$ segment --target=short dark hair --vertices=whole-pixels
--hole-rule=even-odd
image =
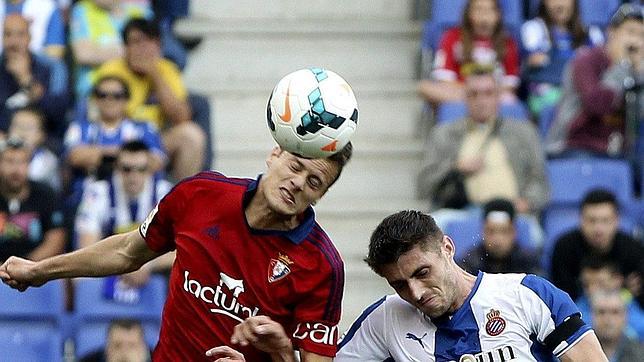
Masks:
[[[161,36],[160,28],[159,23],[155,20],[150,20],[143,18],[138,17],[132,19],[128,21],[122,31],[122,39],[124,44],[127,44],[127,37],[130,31],[135,30],[139,30],[148,37],[152,39],[160,40]]]
[[[583,211],[584,208],[589,205],[593,205],[605,203],[609,203],[613,205],[616,211],[619,212],[619,204],[617,200],[615,195],[611,192],[605,189],[601,188],[597,188],[589,191],[584,197],[581,203],[580,207],[580,211]]]
[[[334,154],[328,157],[328,159],[334,162],[338,165],[338,172],[336,176],[333,181],[329,185],[329,187],[335,183],[338,180],[343,169],[350,160],[352,156],[353,152],[353,147],[351,142],[348,142],[341,150]]]
[[[509,200],[501,198],[496,198],[487,202],[483,207],[483,219],[485,220],[490,213],[493,212],[498,211],[507,213],[510,219],[510,221],[514,221],[515,215],[515,209],[513,204]]]
[[[401,255],[411,250],[416,246],[420,246],[424,250],[440,250],[440,242],[443,238],[443,233],[437,225],[434,219],[429,215],[420,211],[410,210],[407,210],[398,212],[387,217],[379,224],[373,232],[370,239],[368,253],[364,260],[375,272],[381,275],[382,267],[389,264],[396,262]]]
[[[590,254],[584,257],[583,257],[580,263],[580,271],[585,269],[596,270],[605,269],[603,268],[609,269],[610,272],[615,273],[621,273],[621,270],[617,262],[608,258],[594,254]]]
[[[148,152],[150,151],[150,147],[145,143],[139,140],[133,140],[124,143],[120,146],[119,153],[124,152]]]

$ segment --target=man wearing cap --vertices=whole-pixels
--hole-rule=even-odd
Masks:
[[[620,157],[628,154],[632,150],[638,123],[642,113],[641,108],[643,104],[625,107],[625,93],[636,92],[636,100],[644,95],[638,86],[644,79],[644,29],[642,7],[633,3],[622,5],[613,16],[609,25],[607,41],[604,47],[582,49],[571,61],[564,73],[563,89],[564,93],[555,119],[546,140],[546,150],[552,156],[605,156]]]
[[[471,273],[481,271],[493,273],[522,273],[541,274],[538,263],[539,259],[537,255],[520,247],[516,241],[515,212],[514,206],[509,200],[497,198],[486,203],[483,208],[484,223],[482,232],[483,238],[479,245],[468,251],[462,265],[464,269]]]

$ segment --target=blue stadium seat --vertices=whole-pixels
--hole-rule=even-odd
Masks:
[[[8,320],[12,321],[21,320],[29,320],[46,321],[56,325],[60,320],[64,312],[64,288],[62,280],[54,280],[38,288],[30,288],[22,293],[10,288],[4,284],[0,285],[0,320]]]
[[[75,353],[77,358],[80,358],[92,352],[104,347],[107,337],[107,331],[109,326],[109,322],[103,321],[99,321],[95,322],[82,322],[77,328],[75,340]],[[158,322],[152,321],[147,321],[142,323],[145,335],[146,342],[151,350],[155,347],[158,340],[160,325]]]
[[[604,188],[613,192],[622,204],[630,203],[633,199],[633,181],[632,170],[628,162],[620,160],[593,158],[571,158],[551,160],[547,162],[546,169],[549,179],[551,191],[550,205],[578,205],[588,191],[595,188]]]
[[[468,112],[467,107],[464,102],[445,102],[438,107],[436,119],[437,124],[452,122],[466,117]],[[503,117],[523,121],[529,120],[529,114],[527,108],[520,102],[516,102],[512,103],[503,103],[500,107],[499,112]]]
[[[10,322],[3,319],[0,323],[0,361],[25,362],[63,362],[63,340],[57,328],[47,323],[28,321]]]
[[[75,312],[79,322],[88,320],[99,321],[109,321],[115,318],[133,318],[141,320],[149,320],[156,321],[160,320],[167,293],[166,282],[164,278],[153,274],[148,283],[141,289],[139,301],[135,303],[122,303],[107,299],[103,297],[105,278],[82,278],[75,280]]]
[[[610,19],[620,5],[620,0],[579,0],[580,15],[583,23],[588,26],[592,25],[596,25],[604,29],[607,25]]]
[[[444,232],[452,238],[456,246],[455,259],[459,260],[465,256],[468,250],[478,245],[482,238],[483,222],[482,217],[473,217],[460,220],[454,220],[447,223]],[[538,246],[530,234],[530,225],[528,220],[520,214],[515,220],[517,232],[517,241],[520,246],[534,251]]]

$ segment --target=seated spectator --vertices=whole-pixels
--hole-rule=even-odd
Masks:
[[[127,232],[136,229],[145,219],[150,212],[172,187],[170,183],[155,176],[151,151],[146,144],[140,141],[130,141],[120,146],[116,159],[113,175],[106,180],[100,180],[92,182],[86,185],[81,203],[78,209],[75,224],[75,230],[78,244],[78,248],[86,247],[110,235]],[[147,281],[151,272],[169,270],[174,259],[174,253],[170,253],[152,261],[139,270],[123,276],[123,280],[130,286],[140,286]]]
[[[535,254],[521,248],[516,240],[515,211],[512,202],[504,199],[493,199],[485,204],[483,208],[483,215],[484,225],[480,245],[467,252],[462,264],[466,271],[475,274],[479,271],[494,273],[523,273],[540,274],[539,265],[539,257]]]
[[[17,13],[5,17],[3,27],[2,59],[0,69],[0,128],[0,132],[6,132],[13,112],[17,109],[27,106],[34,105],[41,109],[47,118],[47,130],[56,134],[61,134],[65,126],[64,117],[69,95],[66,89],[67,75],[65,69],[49,60],[35,55],[30,52],[28,47],[30,37],[28,20]]]
[[[21,139],[31,154],[31,160],[29,164],[29,180],[45,183],[57,192],[61,191],[60,159],[50,150],[45,145],[46,137],[45,122],[44,115],[37,108],[31,107],[27,107],[18,110],[13,114],[9,128],[9,139]]]
[[[447,101],[463,101],[466,97],[463,85],[464,71],[471,63],[490,66],[496,68],[503,74],[501,83],[503,100],[516,100],[514,93],[519,84],[519,56],[517,44],[503,28],[501,9],[497,0],[469,0],[465,5],[461,27],[448,30],[442,37],[435,59],[434,69],[432,73],[432,80],[422,80],[419,86],[420,94],[434,106]]]
[[[0,6],[2,10],[2,14],[17,14],[29,20],[29,32],[31,35],[31,39],[29,43],[29,49],[35,54],[48,56],[57,59],[62,59],[64,55],[66,38],[65,31],[65,25],[62,13],[55,0],[0,0]]]
[[[622,157],[632,151],[637,128],[642,116],[624,117],[635,112],[642,114],[639,105],[633,109],[625,109],[624,94],[644,79],[644,27],[642,9],[640,5],[632,4],[623,4],[610,21],[606,46],[580,50],[571,61],[564,75],[562,100],[555,118],[546,138],[546,149],[550,156],[572,157],[587,156],[601,156]],[[643,88],[639,87],[639,99],[644,98]]]
[[[557,105],[561,97],[561,83],[564,66],[573,56],[576,49],[585,45],[593,46],[602,45],[604,38],[601,29],[592,26],[587,32],[581,21],[578,0],[542,0],[539,5],[537,17],[524,23],[521,29],[521,37],[523,48],[526,52],[525,67],[523,78],[527,84],[528,98],[528,106],[536,118],[544,108]]]
[[[128,85],[123,79],[113,76],[106,76],[97,80],[90,101],[90,108],[95,105],[95,110],[87,113],[91,116],[95,112],[93,119],[80,119],[70,124],[65,137],[66,159],[68,163],[75,171],[75,175],[72,186],[72,194],[80,195],[86,176],[97,176],[104,167],[109,167],[116,157],[119,147],[127,141],[140,140],[144,142],[152,152],[151,162],[149,166],[153,172],[161,170],[166,162],[166,157],[161,144],[161,140],[154,126],[148,123],[131,120],[126,115],[127,103],[131,95]]]
[[[97,71],[98,78],[108,75],[123,77],[132,93],[127,105],[128,116],[137,119],[148,120],[156,124],[161,131],[163,142],[171,161],[170,172],[174,179],[182,179],[195,173],[202,169],[205,156],[205,135],[201,128],[190,119],[191,113],[187,100],[187,93],[177,68],[169,61],[161,58],[160,51],[159,30],[155,23],[144,19],[132,19],[126,24],[123,34],[126,49],[124,58],[112,60],[102,65]]]
[[[618,291],[599,291],[591,296],[593,322],[592,326],[604,352],[611,362],[637,362],[641,361],[644,354],[644,345],[626,334],[625,332],[626,310],[624,301]]]
[[[18,256],[33,260],[39,260],[62,253],[64,249],[66,240],[63,226],[63,214],[59,209],[61,205],[57,194],[46,185],[28,180],[28,173],[30,153],[21,140],[9,139],[0,150],[0,217],[2,221],[0,229],[0,260],[4,261],[10,256]]]
[[[431,209],[446,208],[466,208],[470,206],[479,206],[494,198],[501,197],[512,201],[517,212],[537,214],[547,202],[549,192],[544,170],[544,156],[535,127],[529,122],[516,121],[499,117],[498,112],[500,86],[491,68],[474,67],[471,75],[466,77],[464,87],[469,116],[464,119],[435,127],[424,151],[424,161],[418,179],[418,189],[421,197],[431,199],[432,205]],[[461,190],[454,192],[449,191],[453,189]]]
[[[595,255],[614,263],[619,266],[620,272],[626,281],[626,286],[638,299],[639,305],[644,305],[641,300],[642,278],[641,274],[644,257],[644,247],[641,242],[619,230],[619,205],[614,195],[609,191],[597,189],[586,194],[580,206],[580,223],[579,227],[561,236],[555,243],[551,261],[550,278],[555,285],[569,294],[574,301],[581,295],[582,290],[578,282],[580,275],[583,256]]]
[[[582,314],[584,320],[588,323],[592,323],[592,318],[591,307],[589,297],[595,295],[595,293],[603,291],[612,291],[619,292],[624,302],[626,310],[626,322],[625,326],[628,330],[628,334],[644,341],[644,311],[633,298],[630,292],[623,288],[624,284],[624,278],[621,273],[618,266],[614,262],[592,255],[583,259],[581,268],[580,277],[583,293],[575,302]]]
[[[105,343],[105,348],[91,353],[81,358],[79,362],[146,362],[151,361],[151,355],[150,350],[145,341],[145,333],[140,322],[135,320],[123,319],[112,321],[108,328],[107,339]]]
[[[80,100],[91,91],[93,74],[98,66],[109,60],[123,58],[125,51],[120,33],[128,19],[140,17],[148,18],[152,17],[151,10],[137,2],[106,0],[81,0],[73,5],[70,21],[70,43],[75,65],[75,85],[76,97]]]

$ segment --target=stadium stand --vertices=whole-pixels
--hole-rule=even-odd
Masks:
[[[445,102],[438,107],[437,116],[436,115],[437,124],[442,123],[447,123],[461,119],[467,116],[467,108],[465,102]],[[514,102],[510,103],[501,103],[499,111],[501,116],[505,118],[523,121],[526,121],[530,119],[527,109],[522,102]]]

